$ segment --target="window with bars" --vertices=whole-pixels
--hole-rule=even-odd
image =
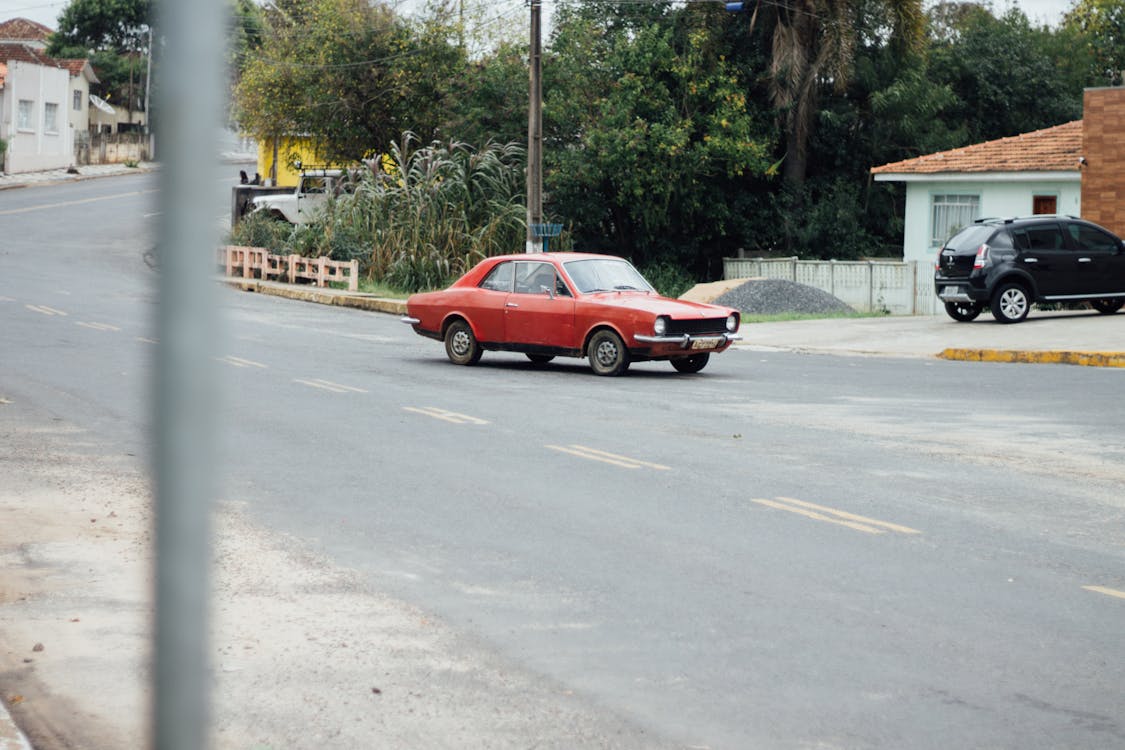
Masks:
[[[17,111],[17,124],[16,126],[18,130],[34,130],[34,125],[33,115],[34,107],[34,102],[31,100],[19,100]]]
[[[932,197],[931,246],[939,247],[958,230],[970,224],[979,216],[980,204],[980,195],[966,194],[937,194]]]
[[[59,105],[56,103],[46,103],[44,115],[44,130],[48,133],[57,133],[59,129],[58,126],[58,115]]]

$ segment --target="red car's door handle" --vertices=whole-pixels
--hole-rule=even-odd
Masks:
[[[1080,263],[1088,263],[1092,262],[1092,259],[1088,257],[1082,257],[1078,259],[1079,264]]]
[[[508,302],[505,302],[505,307],[513,308],[517,308],[520,306],[516,303]]]

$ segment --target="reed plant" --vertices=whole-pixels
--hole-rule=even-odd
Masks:
[[[521,145],[489,143],[478,149],[459,143],[421,145],[415,135],[408,132],[379,160],[374,161],[353,193],[340,196],[331,204],[316,238],[320,251],[340,260],[359,258],[366,277],[409,291],[442,287],[485,257],[519,251],[526,233],[524,197],[524,152]]]

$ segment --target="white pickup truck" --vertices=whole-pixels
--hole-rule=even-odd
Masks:
[[[247,213],[264,212],[273,217],[294,224],[304,224],[310,222],[317,213],[321,212],[331,196],[353,191],[356,183],[356,176],[354,172],[338,169],[319,169],[302,172],[298,185],[292,193],[265,195],[252,198],[247,207]]]

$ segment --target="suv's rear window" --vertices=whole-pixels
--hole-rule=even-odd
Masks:
[[[996,230],[994,226],[982,225],[973,225],[963,229],[947,241],[944,249],[960,252],[976,252],[980,245],[985,243]]]

